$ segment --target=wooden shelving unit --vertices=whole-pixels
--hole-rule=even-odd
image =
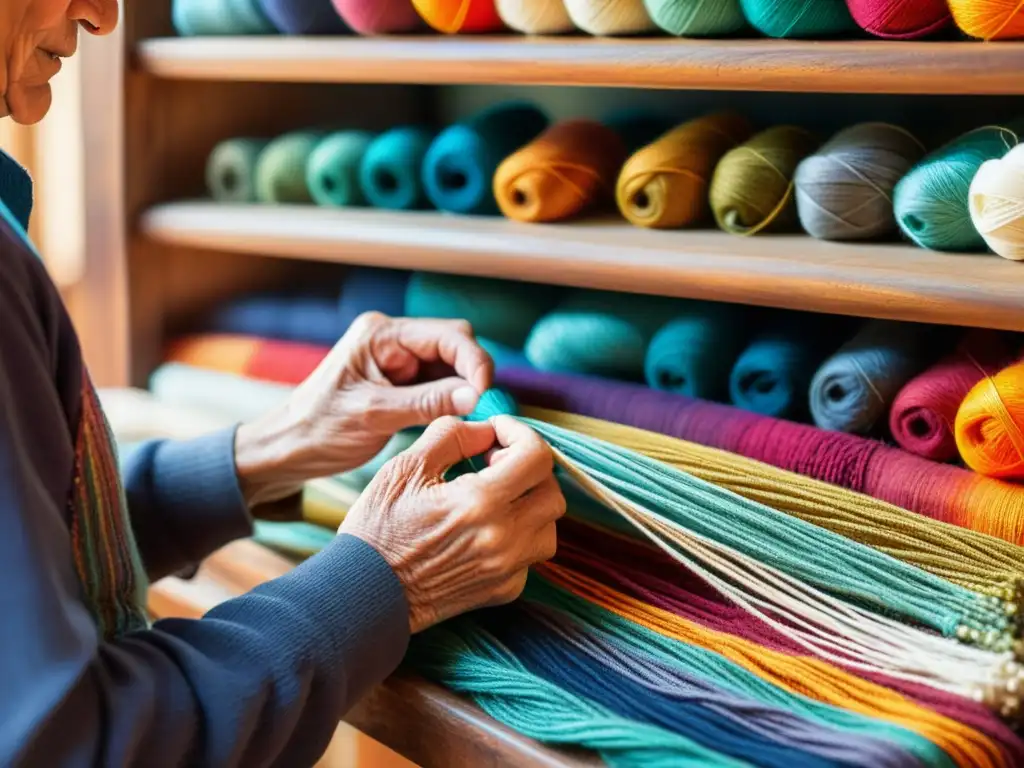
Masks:
[[[201,196],[204,159],[218,140],[236,135],[272,135],[288,129],[333,120],[355,127],[377,128],[430,115],[424,84],[603,86],[628,88],[864,94],[1024,95],[1024,43],[718,41],[495,37],[177,39],[171,36],[170,0],[127,4],[118,44],[106,39],[84,44],[83,78],[88,82],[122,82],[111,107],[90,111],[86,121],[88,250],[105,258],[91,274],[89,291],[106,298],[92,323],[108,330],[110,342],[92,373],[100,385],[142,384],[159,357],[161,342],[179,318],[235,293],[305,275],[323,263],[385,265],[897,319],[1024,330],[1024,266],[993,256],[931,253],[908,245],[828,244],[805,237],[733,237],[716,231],[652,232],[605,220],[557,226],[524,226],[496,219],[462,218],[434,213],[403,214],[282,207],[221,206],[187,201]],[[424,682],[400,677],[384,685],[350,715],[350,722],[428,768],[464,765],[520,766],[593,765],[593,759],[542,748],[498,725],[473,706]],[[195,615],[272,575],[277,566],[260,551],[245,546],[211,560],[193,583],[167,581],[154,587],[151,607],[160,615]]]

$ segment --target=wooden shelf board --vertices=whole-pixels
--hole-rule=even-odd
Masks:
[[[933,252],[904,244],[827,243],[805,236],[757,236],[745,239],[716,231],[653,231],[636,228],[620,221],[592,221],[558,225],[524,225],[499,218],[462,217],[430,212],[405,213],[298,206],[221,205],[207,201],[162,204],[147,211],[140,220],[141,233],[152,240],[175,245],[258,255],[474,275],[872,317],[1024,331],[1024,265],[989,254],[953,254]]]
[[[533,38],[510,36],[334,38],[270,37],[157,38],[141,41],[136,50],[136,65],[159,77],[182,79],[360,83],[565,85],[676,89],[918,94],[1024,94],[1024,42],[932,42],[866,40],[821,42],[766,39],[732,40],[704,40],[665,38],[613,39],[583,37]]]

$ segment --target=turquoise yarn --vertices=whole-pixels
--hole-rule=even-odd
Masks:
[[[421,179],[420,169],[434,134],[421,127],[399,127],[385,132],[372,142],[365,152],[359,170],[359,182],[365,199],[374,207],[393,210],[410,210],[428,208],[429,204]]]
[[[1006,126],[986,126],[963,135],[927,156],[909,171],[896,185],[893,197],[895,217],[903,233],[919,246],[937,250],[983,250],[986,242],[973,225],[968,206],[968,190],[975,174],[985,161],[1000,158],[1016,145],[1024,134],[1024,123],[1017,122]]]
[[[859,28],[854,21],[844,0],[740,0],[743,13],[750,24],[765,35],[776,38],[808,38],[812,39],[847,34],[859,34]]]
[[[508,156],[538,136],[550,124],[547,116],[535,106],[519,102],[491,106],[464,122],[450,126],[435,139],[426,155],[423,166],[423,181],[429,198],[438,209],[463,214],[498,214],[499,210],[493,191],[492,179],[499,164]]]
[[[359,171],[364,155],[374,139],[374,135],[365,131],[350,130],[332,133],[322,139],[310,155],[306,168],[307,182],[311,196],[318,205],[330,207],[363,206],[366,201],[359,183]]]
[[[174,0],[172,7],[172,23],[179,36],[211,36],[276,34],[276,29],[264,13],[257,0]]]
[[[684,37],[711,37],[731,34],[745,28],[747,24],[738,0],[644,0],[645,7],[653,22],[661,29],[669,34]]]
[[[724,400],[728,394],[729,376],[733,363],[742,350],[749,333],[748,312],[742,306],[697,302],[680,302],[677,316],[664,325],[654,336],[646,352],[644,366],[645,379],[652,388],[708,400]]]
[[[478,337],[477,342],[491,357],[497,369],[509,367],[522,367],[530,365],[522,349],[509,346],[486,338]]]
[[[456,319],[465,319],[471,324],[476,335],[513,349],[521,349],[533,325],[557,302],[560,292],[558,288],[546,285],[487,279],[478,277],[419,272],[412,275],[406,289],[405,314],[410,317]]]
[[[312,199],[306,181],[306,165],[310,155],[322,137],[320,133],[309,131],[297,131],[282,136],[270,142],[258,157],[255,172],[255,187],[257,200],[263,203],[287,204],[310,203]]]
[[[218,202],[239,203],[251,203],[256,201],[256,166],[260,155],[268,144],[267,140],[241,137],[220,142],[209,155],[206,165],[205,174],[207,188],[212,198]]]
[[[680,302],[664,298],[608,292],[576,290],[570,293],[556,309],[541,319],[532,330],[525,346],[526,357],[539,370],[593,375],[632,380],[643,378],[645,354],[651,339],[658,329],[679,312]]]

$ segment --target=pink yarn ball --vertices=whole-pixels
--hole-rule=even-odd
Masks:
[[[338,13],[350,28],[361,35],[376,35],[417,31],[423,28],[422,20],[409,0],[331,0]]]

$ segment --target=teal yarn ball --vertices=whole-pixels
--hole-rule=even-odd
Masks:
[[[310,155],[306,168],[308,188],[313,199],[318,205],[330,207],[360,206],[365,205],[366,200],[359,182],[359,174],[364,155],[375,138],[373,133],[351,130],[333,133],[323,138]]]
[[[556,309],[541,319],[532,330],[525,346],[526,357],[539,370],[590,375],[638,381],[643,377],[646,350],[655,332],[679,311],[678,301],[657,297],[595,291],[574,291]]]
[[[469,421],[485,421],[496,416],[504,415],[517,416],[519,412],[518,406],[513,396],[505,390],[498,388],[492,388],[485,391],[480,397],[476,407],[472,413],[465,419]]]
[[[282,136],[270,142],[259,155],[255,170],[255,188],[257,200],[263,203],[288,204],[311,203],[312,199],[306,181],[306,166],[309,157],[321,138],[321,134],[309,131],[297,131]]]
[[[208,157],[205,172],[206,185],[209,193],[215,201],[228,203],[251,203],[256,201],[256,167],[259,156],[268,144],[267,140],[240,137],[219,142]]]
[[[972,222],[969,210],[968,197],[970,185],[977,171],[985,161],[1000,158],[1020,142],[1024,124],[1017,123],[1006,126],[988,126],[966,133],[927,156],[909,171],[896,185],[893,196],[896,221],[903,233],[919,246],[941,251],[980,250],[985,249],[985,241]]]
[[[471,324],[476,335],[513,349],[521,349],[533,326],[558,300],[559,290],[552,286],[465,276],[420,272],[412,275],[406,288],[405,312],[408,317],[455,319],[465,319]]]
[[[359,181],[364,198],[374,207],[391,210],[411,210],[427,208],[429,204],[421,179],[421,166],[434,134],[425,128],[407,126],[395,128],[385,132],[375,139],[366,150],[359,169]]]
[[[738,0],[644,0],[644,4],[653,22],[662,30],[668,34],[683,37],[711,37],[731,34],[745,28],[747,23]]]
[[[172,7],[172,23],[179,36],[190,36],[264,35],[276,33],[276,29],[264,13],[257,0],[174,0]]]
[[[431,145],[423,164],[423,182],[430,200],[438,209],[455,213],[496,215],[500,212],[493,191],[493,176],[500,163],[507,157],[537,137],[550,124],[547,116],[534,105],[516,102],[497,105],[482,111],[467,121],[455,124],[441,132]]]
[[[477,336],[477,342],[492,359],[496,369],[512,367],[529,367],[530,365],[522,349],[510,346],[482,337]]]
[[[748,337],[748,313],[743,306],[695,302],[679,302],[676,316],[660,328],[651,340],[645,355],[644,372],[646,382],[651,388],[706,400],[724,400],[728,393],[730,373],[735,360],[742,350]]]
[[[854,21],[844,0],[740,0],[742,10],[748,22],[755,28],[767,36],[775,38],[807,38],[811,39],[857,33],[861,34],[859,28]]]

